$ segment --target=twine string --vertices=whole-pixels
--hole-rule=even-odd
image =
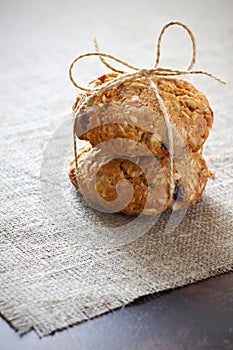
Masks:
[[[175,186],[174,179],[174,146],[173,133],[172,126],[170,120],[169,114],[161,96],[157,85],[152,79],[149,79],[149,82],[150,86],[154,93],[159,104],[160,109],[163,115],[165,124],[167,130],[168,140],[169,161],[169,180],[170,185],[169,192],[169,203],[172,199]]]
[[[192,44],[192,58],[190,63],[187,69],[187,71],[190,71],[193,67],[196,61],[196,56],[197,52],[196,45],[196,41],[194,36],[190,28],[186,25],[180,22],[170,22],[163,27],[158,38],[157,45],[156,59],[154,67],[155,69],[159,64],[161,53],[161,44],[162,38],[165,32],[170,26],[174,26],[175,25],[180,26],[184,29],[185,29],[188,34],[190,37]]]
[[[124,73],[124,71],[120,70],[117,69],[110,64],[101,56],[99,56],[99,57],[101,61],[106,67],[115,72],[120,73]],[[96,52],[100,52],[98,41],[96,37],[93,38],[94,47]]]
[[[69,76],[71,81],[75,87],[83,91],[92,92],[100,90],[102,86],[107,87],[115,80],[120,84],[124,82],[125,77],[128,77],[128,74],[131,74],[132,78],[140,78],[146,75],[163,76],[167,77],[172,76],[177,76],[193,74],[200,74],[208,76],[212,78],[221,83],[226,84],[226,82],[213,74],[205,71],[199,70],[180,70],[168,68],[163,68],[159,67],[147,69],[148,68],[139,68],[130,64],[129,63],[114,56],[103,52],[92,52],[77,56],[71,64],[69,70]],[[73,70],[74,66],[77,62],[83,58],[92,56],[98,56],[102,58],[105,57],[109,58],[131,69],[132,72],[124,72],[119,76],[111,81],[104,83],[100,86],[95,88],[91,87],[87,88],[77,83],[73,77]],[[118,71],[115,67],[113,71]],[[108,63],[105,60],[103,61]]]
[[[180,22],[169,22],[161,30],[157,43],[155,66],[151,68],[141,68],[134,66],[123,60],[116,57],[116,56],[106,53],[100,51],[98,42],[95,36],[93,40],[94,46],[96,51],[83,54],[75,58],[71,64],[69,70],[69,77],[74,86],[79,89],[90,93],[80,105],[75,113],[73,134],[74,132],[74,150],[76,169],[76,174],[78,170],[75,125],[76,119],[82,109],[88,104],[89,100],[106,89],[114,87],[129,81],[146,77],[149,83],[150,88],[152,89],[159,104],[160,109],[163,115],[167,131],[169,144],[169,158],[170,162],[169,171],[170,184],[169,197],[169,201],[171,201],[173,197],[173,193],[175,185],[174,180],[174,149],[173,132],[168,111],[161,96],[156,82],[151,77],[172,77],[184,75],[196,75],[200,74],[205,75],[221,83],[226,84],[226,82],[211,73],[200,70],[191,70],[196,62],[197,49],[196,48],[196,40],[190,28],[186,25]],[[161,55],[161,44],[164,33],[170,27],[175,25],[180,26],[187,32],[191,40],[192,46],[192,57],[189,66],[184,70],[158,67]],[[96,87],[91,87],[87,88],[77,83],[73,77],[73,69],[76,63],[80,60],[87,57],[91,57],[92,56],[97,56],[106,67],[115,72],[120,73],[117,77]],[[108,58],[130,69],[128,71],[119,70],[105,60],[105,58]]]

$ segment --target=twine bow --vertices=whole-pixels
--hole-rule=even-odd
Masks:
[[[172,127],[168,113],[156,83],[151,78],[151,76],[164,77],[173,77],[177,76],[202,74],[212,78],[221,83],[226,84],[226,82],[209,72],[200,70],[192,70],[193,66],[195,65],[197,52],[196,41],[191,29],[186,25],[180,22],[168,22],[162,29],[158,38],[155,65],[151,68],[140,68],[132,65],[125,61],[120,59],[113,55],[106,53],[100,52],[98,43],[96,37],[94,40],[95,52],[91,52],[83,54],[75,58],[71,64],[69,70],[69,77],[74,86],[81,90],[92,93],[80,104],[78,109],[75,113],[74,123],[79,114],[80,110],[86,105],[91,98],[108,88],[111,88],[131,80],[138,79],[145,77],[147,78],[150,86],[155,95],[160,107],[161,111],[163,114],[168,136],[169,143],[168,147],[170,160],[170,199],[172,199],[175,186],[173,173],[174,163],[174,152]],[[183,28],[188,34],[191,40],[192,46],[192,57],[189,66],[184,70],[180,70],[176,69],[159,67],[161,52],[161,44],[162,38],[167,28],[176,25],[177,25]],[[120,73],[117,77],[96,87],[91,87],[87,88],[77,84],[73,77],[73,69],[75,64],[80,60],[86,57],[90,57],[91,56],[98,56],[102,62],[106,67],[115,72]],[[119,70],[105,60],[106,57],[130,69],[129,71]],[[76,173],[78,170],[77,157],[76,138],[75,131],[74,133],[74,150],[76,166]]]
[[[194,74],[201,74],[206,75],[220,82],[225,84],[226,82],[214,75],[208,72],[200,70],[191,70],[196,62],[196,55],[197,53],[195,37],[189,27],[184,24],[180,22],[170,22],[163,27],[160,33],[157,44],[156,59],[154,67],[148,69],[146,68],[140,68],[132,65],[125,61],[120,59],[113,55],[99,51],[98,43],[96,38],[94,38],[94,44],[97,52],[91,52],[81,55],[74,59],[70,66],[69,71],[69,75],[70,79],[74,86],[81,90],[91,92],[98,91],[102,88],[108,86],[110,87],[116,83],[122,83],[129,80],[133,78],[139,78],[145,76],[151,75],[158,76],[176,76]],[[191,61],[187,69],[183,70],[179,70],[170,68],[166,68],[158,67],[160,61],[161,51],[161,43],[163,35],[167,28],[175,25],[180,26],[186,30],[191,40],[192,44],[192,56]],[[98,56],[101,60],[104,65],[108,68],[115,72],[121,73],[122,75],[114,79],[109,82],[102,84],[101,87],[93,88],[86,88],[80,85],[74,80],[73,75],[73,68],[76,63],[80,60],[86,57],[90,57],[91,56]],[[108,58],[113,60],[134,71],[132,72],[127,72],[117,69],[107,62],[104,58]]]

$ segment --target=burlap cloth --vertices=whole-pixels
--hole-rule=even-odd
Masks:
[[[1,94],[3,99],[1,105],[1,127],[0,150],[1,154],[0,219],[0,312],[17,330],[26,331],[32,328],[41,336],[120,307],[143,295],[181,286],[231,270],[233,260],[232,247],[232,184],[233,180],[232,153],[232,82],[226,88],[207,78],[196,78],[199,85],[209,98],[215,113],[215,124],[204,151],[210,167],[216,174],[216,179],[209,181],[202,199],[186,213],[182,221],[173,232],[166,230],[169,212],[162,216],[150,230],[139,238],[124,245],[115,242],[112,249],[104,240],[114,227],[128,223],[126,217],[100,213],[88,207],[69,182],[67,174],[68,162],[72,154],[71,117],[69,112],[75,92],[69,84],[67,76],[68,64],[77,52],[86,51],[85,43],[99,25],[93,9],[86,9],[84,3],[79,6],[71,1],[68,6],[51,2],[48,4],[43,3],[37,8],[28,2],[20,2],[20,9],[12,3],[4,4],[1,19],[4,47],[1,57]],[[224,50],[232,48],[231,36],[227,35],[232,21],[226,15],[222,29],[199,41],[200,46],[216,40],[216,45],[202,52],[204,67],[228,80],[233,74],[230,58],[221,55]],[[81,7],[86,21],[90,22],[91,15],[95,18],[83,38],[78,41],[74,32],[76,25],[74,13]],[[152,20],[144,34],[150,39],[137,44],[138,52],[142,52],[137,64],[150,54],[152,46],[148,48],[153,33],[161,28]],[[192,28],[202,38],[205,34],[205,26],[211,29],[211,23],[207,21],[200,26],[198,21]],[[169,53],[172,60],[177,54],[172,44]],[[125,15],[121,21],[135,29]],[[108,26],[111,22],[107,13],[102,15]],[[121,41],[120,33],[113,31],[112,36]],[[98,35],[109,38],[105,30],[99,31]],[[124,37],[126,41],[132,40],[130,33]],[[98,73],[95,65],[89,73]],[[180,54],[186,54],[181,45]],[[41,27],[41,15],[45,21]],[[117,53],[122,54],[118,47]],[[82,15],[80,21],[84,24]]]

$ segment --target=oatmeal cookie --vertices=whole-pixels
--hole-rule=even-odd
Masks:
[[[78,171],[76,175],[75,165],[75,161],[71,161],[69,175],[72,183],[79,191],[93,202],[98,204],[107,211],[114,212],[122,212],[128,215],[137,215],[141,213],[147,215],[154,216],[170,207],[174,211],[194,204],[200,197],[206,185],[208,173],[205,161],[198,152],[189,152],[182,157],[174,160],[174,182],[175,186],[172,198],[170,198],[170,161],[168,156],[161,158],[143,156],[130,158],[119,158],[105,153],[102,148],[87,146],[79,150],[77,160]]]
[[[89,92],[78,96],[73,107],[75,113],[83,101],[87,101],[87,104],[81,109],[76,119],[75,126],[77,135],[80,139],[89,141],[94,147],[99,144],[112,139],[117,139],[117,155],[122,155],[137,156],[146,155],[145,150],[147,149],[157,156],[161,156],[168,155],[169,144],[167,128],[158,102],[154,92],[149,85],[147,77],[130,81],[123,83],[111,88],[107,88],[104,92],[91,97]],[[186,147],[189,151],[196,152],[200,149],[207,138],[213,122],[213,114],[206,97],[187,81],[175,78],[162,78],[153,76],[149,77],[155,82],[169,114],[173,132],[174,144],[174,156],[181,154]],[[102,76],[90,83],[90,86],[96,87],[117,77],[118,73],[111,73]],[[106,144],[106,149],[111,153],[116,152],[116,145]],[[129,145],[128,140],[135,141]],[[142,145],[147,147],[140,147]]]

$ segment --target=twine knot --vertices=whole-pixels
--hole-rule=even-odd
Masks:
[[[145,68],[141,68],[140,70],[141,74],[142,77],[146,77],[151,74],[152,70],[150,69]]]

